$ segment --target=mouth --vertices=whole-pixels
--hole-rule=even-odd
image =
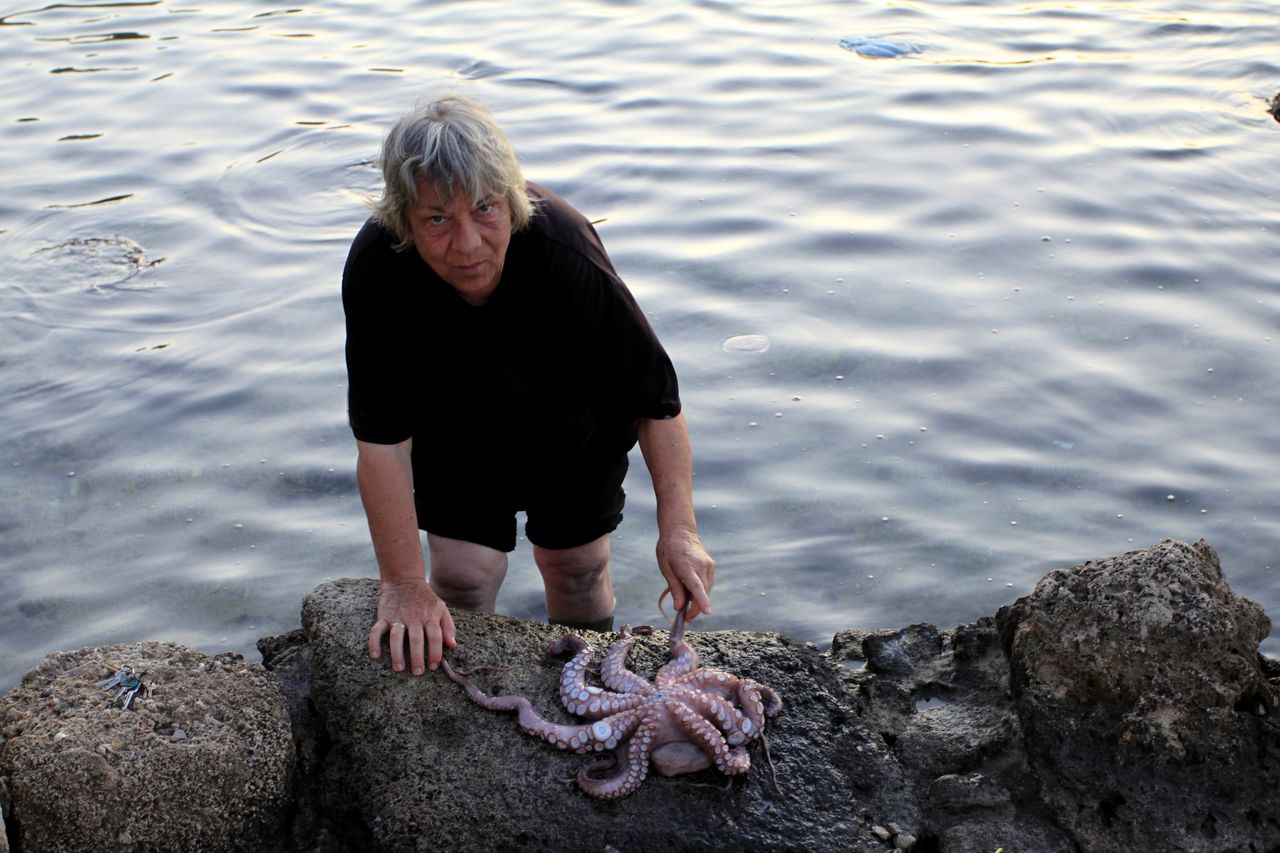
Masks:
[[[487,265],[487,261],[480,261],[468,264],[457,264],[453,267],[457,272],[465,276],[472,276],[477,274],[483,272]]]

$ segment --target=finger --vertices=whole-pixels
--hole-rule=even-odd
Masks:
[[[389,644],[393,670],[398,672],[403,670],[405,666],[404,653],[406,630],[404,623],[397,621],[391,625],[389,636]]]
[[[685,593],[683,584],[672,567],[670,562],[664,555],[660,546],[657,551],[657,560],[660,573],[667,582],[667,590],[671,595],[673,609],[678,612],[685,604]]]
[[[442,643],[442,632],[440,622],[432,621],[426,624],[426,637],[428,646],[427,653],[427,666],[433,671],[437,669],[443,656]]]
[[[388,629],[388,624],[385,619],[378,619],[371,628],[368,638],[368,648],[371,659],[380,659],[381,653],[382,638]]]
[[[444,645],[452,649],[457,648],[455,625],[447,609],[441,620],[442,638]]]
[[[671,572],[664,566],[659,567],[662,573],[667,582],[667,590],[670,594],[672,599],[672,606],[675,612],[679,612],[685,606],[687,599],[684,584]]]
[[[693,602],[690,608],[691,612],[688,618],[692,619],[694,615],[701,613],[711,615],[711,607],[707,588],[700,583],[696,583],[691,592]]]
[[[408,633],[410,660],[413,674],[421,676],[424,672],[424,632],[421,626],[414,626]]]

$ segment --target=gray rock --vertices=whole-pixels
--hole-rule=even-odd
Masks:
[[[364,646],[379,595],[376,580],[340,580],[317,587],[304,604],[303,621],[312,649],[312,697],[333,742],[322,775],[322,797],[328,812],[363,833],[367,847],[386,850],[501,849],[581,851],[658,849],[739,850],[883,850],[885,845],[870,832],[871,823],[919,824],[918,809],[901,771],[880,737],[858,719],[839,681],[839,670],[819,653],[777,635],[693,631],[689,639],[707,665],[754,678],[780,691],[786,707],[767,729],[768,753],[760,743],[752,747],[752,772],[729,783],[713,770],[669,779],[652,774],[637,792],[613,803],[591,799],[566,783],[589,758],[555,750],[519,730],[514,715],[487,711],[475,705],[439,672],[420,677],[392,672],[386,658],[371,661]],[[557,685],[564,661],[545,657],[544,644],[564,629],[509,618],[454,611],[459,647],[450,657],[457,667],[504,666],[473,676],[487,692],[524,694],[546,716],[568,721],[558,702]],[[632,656],[632,669],[649,677],[666,658],[666,633],[641,638]],[[609,636],[585,634],[601,651]]]
[[[1259,606],[1233,594],[1223,576],[1216,553],[1203,541],[1190,545],[1168,540],[1148,549],[1049,573],[1031,594],[1000,613],[1001,628],[1009,653],[1016,705],[1030,761],[1041,783],[1044,799],[1083,850],[1270,850],[1280,844],[1280,750],[1272,717],[1278,698],[1257,654],[1271,626]]]
[[[270,849],[277,842],[289,802],[293,753],[286,711],[273,675],[233,654],[206,655],[176,644],[152,643],[88,648],[50,655],[0,702],[0,776],[7,778],[11,800],[7,826],[24,851],[125,849],[226,851]],[[94,683],[126,665],[145,672],[143,680],[154,685],[149,697],[140,692],[127,711]]]
[[[966,774],[948,774],[935,779],[928,790],[931,804],[950,814],[966,814],[1008,807],[1012,800],[1008,790],[998,783],[978,773]]]
[[[921,804],[921,822],[906,834],[916,837],[919,848],[990,852],[998,848],[1043,851],[1074,850],[1069,837],[1053,826],[1023,752],[1020,727],[1008,688],[1008,664],[993,620],[989,618],[954,630],[932,633],[917,625],[903,631],[864,635],[862,647],[869,654],[867,668],[844,672],[843,679],[858,701],[861,716],[885,737]],[[900,660],[909,665],[871,667],[868,639],[875,635],[890,638],[900,632]],[[842,654],[848,656],[854,635],[848,634]],[[1035,845],[1017,847],[1018,838],[1035,839]],[[984,849],[987,840],[997,841]]]
[[[1167,542],[1146,550],[1051,573],[1030,594],[994,617],[945,631],[919,624],[897,631],[841,631],[827,655],[774,634],[693,631],[690,638],[705,664],[756,679],[780,691],[786,706],[752,750],[752,772],[730,781],[711,770],[673,778],[652,775],[635,794],[614,802],[593,801],[568,782],[589,758],[558,751],[520,731],[513,714],[485,711],[439,672],[416,678],[369,659],[364,642],[378,601],[376,580],[342,580],[320,586],[303,603],[304,630],[259,642],[274,679],[230,654],[211,658],[177,647],[148,644],[51,656],[0,704],[0,800],[17,849],[264,849],[278,836],[289,761],[297,753],[288,847],[303,850],[802,850],[1083,853],[1118,850],[1257,851],[1280,848],[1280,740],[1273,717],[1280,694],[1280,664],[1256,654],[1270,624],[1257,606],[1232,594],[1208,545]],[[547,717],[569,722],[556,693],[564,661],[544,657],[545,642],[565,629],[510,618],[455,612],[460,647],[449,656],[488,692],[525,694]],[[149,670],[157,692],[124,713],[91,684],[125,663]],[[637,642],[631,667],[649,677],[666,659],[666,633],[657,632]],[[612,637],[587,634],[600,652]]]
[[[1077,853],[1081,850],[1109,851],[1116,848],[1079,848],[1064,837],[1060,830],[1047,822],[1036,819],[1015,821],[971,820],[950,827],[942,832],[938,847],[939,853],[992,853],[997,850],[1007,853]]]
[[[937,627],[927,624],[917,624],[899,630],[878,632],[867,635],[862,642],[862,651],[868,667],[879,673],[900,676],[910,675],[921,664],[933,661],[943,651],[943,641]]]

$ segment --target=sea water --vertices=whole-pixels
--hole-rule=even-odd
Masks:
[[[1045,571],[1175,538],[1211,542],[1234,589],[1280,615],[1280,281],[1280,126],[1267,110],[1280,85],[1280,16],[1272,0],[761,2],[463,2],[271,4],[143,1],[12,5],[0,14],[0,690],[53,650],[154,638],[252,654],[255,638],[294,628],[302,595],[329,577],[377,575],[353,476],[354,446],[346,424],[340,267],[379,179],[372,160],[386,125],[428,91],[461,91],[485,101],[510,133],[529,177],[557,190],[590,218],[677,364],[694,446],[700,534],[718,562],[713,614],[697,627],[772,630],[822,645],[839,629],[970,622],[1029,592]],[[621,623],[659,622],[653,497],[637,452],[613,557]],[[522,541],[498,607],[508,614],[542,619],[541,582]]]

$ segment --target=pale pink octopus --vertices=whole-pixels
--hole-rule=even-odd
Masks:
[[[585,683],[587,668],[594,658],[594,649],[582,638],[572,633],[549,643],[547,653],[555,657],[571,650],[574,657],[566,664],[560,682],[560,697],[567,710],[592,722],[574,725],[559,725],[543,718],[525,696],[489,696],[444,661],[443,670],[478,704],[490,710],[518,711],[520,727],[559,748],[582,753],[611,751],[614,757],[585,764],[576,775],[577,784],[590,796],[611,799],[633,793],[646,778],[651,761],[657,771],[669,776],[714,767],[728,776],[745,774],[751,766],[746,744],[762,736],[766,719],[782,711],[781,697],[770,687],[722,671],[699,667],[698,656],[684,640],[684,611],[678,613],[670,637],[670,660],[659,669],[652,684],[627,669],[626,659],[637,638],[627,625],[609,647],[601,668],[601,679],[607,689]],[[617,763],[615,773],[600,779],[590,774]],[[637,627],[639,634],[653,630]]]

